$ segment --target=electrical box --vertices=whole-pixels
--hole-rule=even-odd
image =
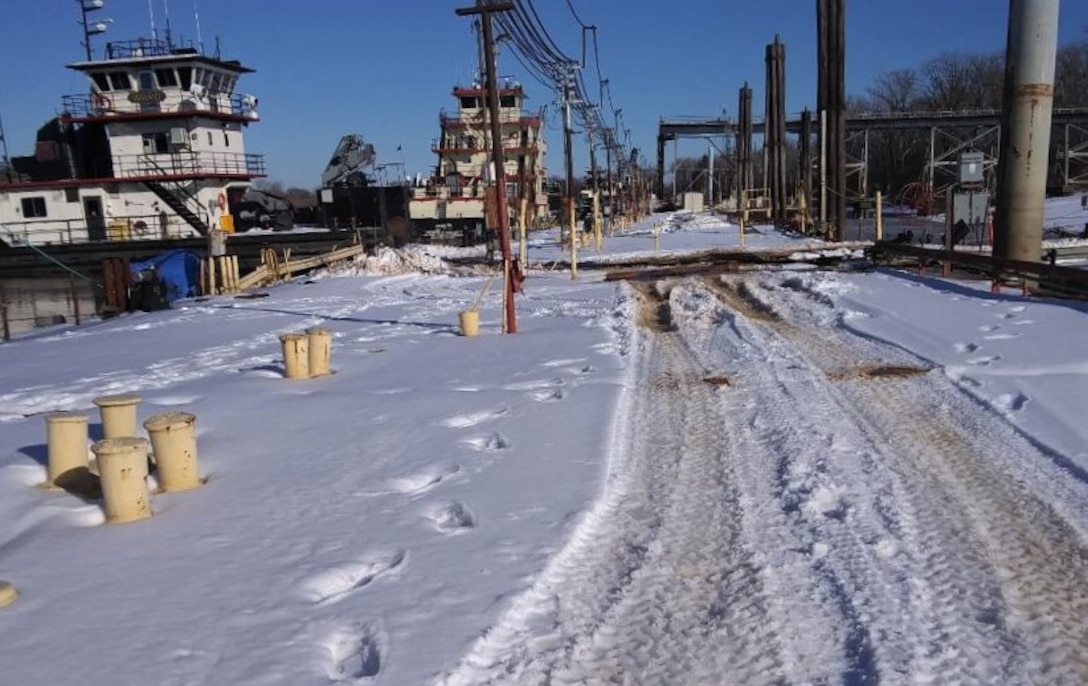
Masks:
[[[958,158],[958,165],[959,169],[958,180],[961,185],[974,185],[981,186],[984,182],[984,170],[985,156],[983,152],[962,152]]]
[[[682,206],[684,210],[695,212],[701,212],[704,208],[704,197],[703,193],[693,192],[687,192],[682,194]]]

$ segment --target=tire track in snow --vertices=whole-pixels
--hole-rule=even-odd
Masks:
[[[860,379],[844,376],[837,385],[846,401],[847,415],[878,448],[879,460],[896,473],[901,513],[901,540],[910,549],[915,580],[911,583],[916,612],[926,630],[919,643],[911,671],[919,678],[943,679],[952,676],[965,683],[1083,683],[1088,680],[1088,659],[1082,647],[1088,643],[1088,555],[1076,526],[1061,515],[1061,507],[1040,494],[1022,470],[1048,465],[1048,458],[994,414],[983,410],[940,373],[921,376]],[[834,377],[834,372],[855,363],[858,352],[877,360],[909,356],[885,345],[845,335],[826,296],[818,295],[797,307],[774,286],[759,291],[767,310],[789,312],[790,325],[763,325],[772,343],[776,338],[800,352],[812,365]]]
[[[914,627],[908,616],[909,602],[901,569],[885,563],[894,526],[880,500],[890,498],[891,477],[871,461],[861,436],[835,420],[841,402],[822,376],[806,367],[794,349],[763,333],[763,328],[780,326],[777,314],[751,299],[744,289],[724,288],[710,281],[711,291],[727,308],[698,315],[685,333],[709,367],[731,363],[734,392],[725,417],[746,496],[762,504],[762,548],[775,563],[768,565],[777,578],[775,597],[782,599],[767,620],[793,637],[788,647],[806,669],[789,675],[792,681],[834,681],[864,683],[904,671],[909,663],[908,638]],[[812,643],[812,636],[824,634],[834,645],[830,647]],[[796,605],[807,600],[811,606],[802,615]],[[695,286],[691,299],[708,296]],[[722,326],[707,328],[706,321],[720,321]]]
[[[726,451],[715,387],[702,381],[703,371],[672,326],[667,304],[650,301],[646,321],[658,331],[638,338],[625,392],[620,404],[605,492],[561,553],[556,556],[530,590],[523,594],[453,672],[440,679],[441,684],[502,684],[658,683],[662,684],[775,683],[782,672],[775,632],[765,622],[767,600],[762,584],[760,566],[742,532],[742,502]]]

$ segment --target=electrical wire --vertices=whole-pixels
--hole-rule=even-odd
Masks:
[[[567,6],[581,29],[581,60],[575,60],[562,49],[545,24],[533,0],[513,0],[513,11],[495,14],[495,20],[501,33],[500,40],[505,41],[514,57],[531,78],[560,95],[569,98],[572,116],[575,123],[589,135],[592,147],[595,142],[614,151],[617,159],[626,161],[629,155],[628,147],[604,121],[605,102],[595,103],[586,84],[585,69],[588,65],[588,47],[586,43],[586,31],[592,32],[593,66],[599,85],[605,82],[601,68],[600,49],[596,26],[586,23],[578,13],[571,0],[567,0]],[[609,89],[607,105],[615,121],[619,112],[615,107],[612,93]]]

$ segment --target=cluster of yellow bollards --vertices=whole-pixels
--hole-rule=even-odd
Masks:
[[[202,484],[197,461],[195,415],[187,412],[172,412],[154,415],[142,424],[150,439],[137,436],[137,410],[140,398],[134,395],[113,395],[96,398],[94,402],[99,409],[104,437],[91,446],[97,474],[92,471],[86,446],[89,440],[88,414],[80,412],[57,412],[46,416],[48,461],[46,487],[94,495],[100,488],[107,522],[118,523],[137,521],[152,516],[147,479],[149,475],[149,457],[155,468],[160,493],[191,490]]]
[[[203,482],[198,468],[195,415],[187,412],[172,412],[154,415],[143,422],[148,438],[137,436],[137,411],[141,397],[127,394],[102,396],[93,400],[100,413],[103,438],[93,443],[90,450],[95,459],[92,467],[87,448],[89,441],[89,414],[77,411],[56,412],[46,415],[47,439],[47,479],[43,486],[48,489],[63,490],[91,497],[101,496],[107,522],[118,523],[138,521],[153,516],[148,481],[150,465],[154,467],[160,493],[183,491],[199,487]],[[286,379],[306,379],[330,374],[331,331],[315,327],[302,332],[281,335]],[[0,608],[10,605],[20,596],[17,589],[9,582],[0,579]]]
[[[331,374],[330,366],[332,333],[328,330],[313,326],[301,333],[288,333],[280,336],[285,372],[285,378],[294,380],[314,378]]]

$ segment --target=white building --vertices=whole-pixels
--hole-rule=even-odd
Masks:
[[[39,129],[33,156],[15,157],[0,172],[0,240],[10,244],[30,243],[39,244],[191,237],[203,235],[213,228],[233,229],[232,204],[238,202],[253,179],[266,175],[263,156],[246,152],[243,129],[257,119],[256,98],[237,92],[238,80],[252,70],[239,63],[159,39],[107,43],[102,58],[68,65],[88,78],[88,92],[64,97],[60,115]]]

